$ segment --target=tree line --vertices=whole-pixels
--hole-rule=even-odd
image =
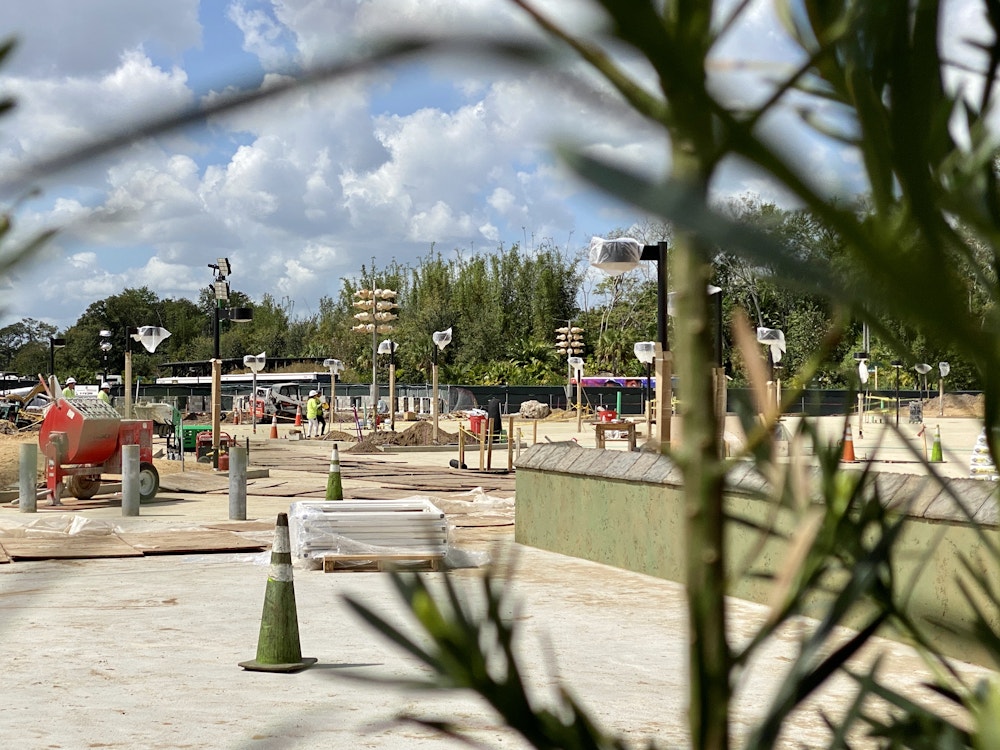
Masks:
[[[452,328],[454,340],[439,356],[441,382],[492,385],[562,384],[567,376],[567,361],[555,348],[557,328],[569,325],[583,328],[585,373],[641,376],[646,370],[633,354],[634,342],[655,339],[657,294],[654,263],[612,278],[589,268],[585,252],[543,242],[528,249],[517,244],[474,253],[457,252],[447,258],[434,247],[411,265],[393,261],[384,267],[362,266],[357,276],[341,278],[338,290],[320,299],[317,313],[296,315],[294,299],[269,295],[254,301],[234,287],[229,304],[253,308],[251,323],[220,322],[220,356],[234,359],[263,351],[272,357],[333,357],[344,362],[343,382],[369,382],[372,373],[372,335],[354,332],[356,291],[373,288],[397,290],[398,315],[388,336],[398,343],[395,362],[399,382],[429,382],[433,357],[432,332]],[[49,372],[50,337],[64,338],[66,346],[55,351],[55,372],[62,379],[70,375],[87,380],[105,372],[122,373],[126,346],[132,351],[134,377],[155,378],[162,363],[207,360],[213,356],[214,296],[207,286],[196,300],[159,297],[154,290],[139,286],[94,302],[66,330],[28,317],[0,329],[0,370],[29,376]],[[795,290],[772,268],[718,248],[714,256],[712,283],[722,289],[723,359],[733,386],[747,383],[746,369],[730,332],[738,309],[755,325],[783,330],[787,344],[781,377],[791,384],[825,388],[857,387],[856,353],[862,350],[861,323],[838,320],[837,302],[812,291]],[[835,264],[843,258],[840,239],[807,211],[786,209],[745,195],[726,206],[729,214],[745,226],[771,234],[804,258]],[[950,362],[949,389],[979,389],[972,367],[953,352],[930,343],[920,332],[888,318],[884,327],[889,335],[872,337],[869,367],[888,374],[891,360],[903,359],[902,387],[919,387],[913,364]],[[646,244],[672,240],[670,226],[651,222],[608,231],[608,238],[630,236]],[[143,325],[159,325],[172,333],[152,355],[125,335],[128,329]],[[826,358],[808,383],[799,383],[799,372],[831,330],[839,331],[826,351]],[[101,330],[113,333],[106,363],[99,346]],[[971,278],[968,293],[970,312],[982,293]],[[377,356],[380,378],[385,376],[389,359]]]

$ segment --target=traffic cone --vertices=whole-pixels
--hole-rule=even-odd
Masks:
[[[328,479],[325,498],[328,501],[340,501],[344,500],[341,473],[338,446],[335,442],[331,452]]]
[[[930,462],[943,462],[943,455],[940,432],[940,427],[936,425],[930,458]]]
[[[276,413],[272,418],[272,420],[269,438],[272,439],[278,439],[278,435],[277,418]]]
[[[267,582],[256,659],[240,662],[239,666],[249,671],[277,672],[288,673],[300,671],[316,663],[316,658],[302,658],[298,629],[287,513],[278,513],[271,555],[271,567]]]
[[[301,406],[299,405],[296,410],[296,414],[294,424],[296,426],[302,426],[302,417]]]
[[[845,429],[843,443],[842,462],[856,462],[851,428],[848,424]]]

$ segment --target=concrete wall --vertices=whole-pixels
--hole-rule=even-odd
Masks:
[[[515,539],[520,543],[676,581],[684,582],[684,537],[680,471],[670,460],[658,454],[581,448],[574,443],[546,443],[533,446],[517,462]],[[996,486],[989,482],[965,479],[945,480],[965,508],[960,508],[940,483],[927,477],[898,474],[875,474],[876,485],[887,508],[904,509],[910,518],[895,549],[894,573],[907,597],[908,610],[927,625],[929,633],[947,654],[993,667],[998,667],[978,642],[948,631],[971,623],[971,610],[957,583],[958,576],[967,577],[961,562],[963,556],[1000,591],[1000,572],[985,548],[984,536],[993,544],[998,544]],[[787,543],[742,524],[728,524],[727,542],[732,596],[767,604],[771,589],[769,581],[750,573],[775,573],[784,565]],[[729,475],[726,513],[770,526],[787,535],[796,533],[792,515],[767,499],[767,482],[746,463],[734,466]],[[1000,621],[997,611],[987,609],[994,621]],[[971,515],[985,533],[966,520]]]

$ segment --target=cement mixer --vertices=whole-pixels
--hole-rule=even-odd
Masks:
[[[159,489],[159,475],[152,461],[152,446],[153,424],[152,420],[123,420],[109,404],[96,398],[79,397],[69,400],[59,396],[46,411],[39,433],[39,445],[46,461],[46,485],[54,505],[59,505],[63,493],[82,499],[92,498],[100,488],[102,474],[122,474],[122,445],[138,445],[140,457],[139,491],[141,503],[152,499]],[[54,378],[49,392],[60,393]]]

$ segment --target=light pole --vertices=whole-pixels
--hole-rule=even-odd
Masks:
[[[927,376],[931,369],[931,365],[924,363],[919,363],[913,367],[919,375],[923,377],[923,382],[924,386],[923,389],[925,398],[929,398],[929,389]],[[918,379],[918,390],[919,388],[919,377]]]
[[[390,430],[395,432],[395,357],[394,357],[398,344],[390,339],[385,339],[378,346],[378,354],[389,354],[389,400]]]
[[[900,370],[903,366],[903,362],[897,359],[891,361],[891,365],[895,370],[895,424],[898,429],[899,423],[899,411],[900,407],[899,384]]]
[[[207,265],[216,271],[212,288],[216,304],[213,313],[212,403],[213,469],[218,469],[221,426],[221,376],[222,364],[220,352],[220,327],[222,318],[237,322],[249,322],[252,318],[252,310],[248,308],[230,308],[223,303],[229,302],[229,286],[227,279],[231,272],[231,267],[227,258],[218,258],[216,264]]]
[[[650,394],[651,372],[652,366],[657,354],[658,342],[652,341],[643,341],[641,342],[636,342],[633,349],[636,357],[641,363],[645,364],[646,370],[646,379],[643,391],[643,395],[644,401],[643,408],[646,424],[646,432],[647,440],[651,435],[651,430],[652,414],[650,406]]]
[[[774,328],[758,327],[756,331],[757,342],[768,346],[772,377],[775,377],[773,373],[775,369],[780,369],[778,364],[786,350],[785,338],[783,331]],[[775,383],[775,403],[777,412],[780,416],[781,402],[780,378],[776,378]]]
[[[866,386],[869,379],[869,373],[867,363],[870,352],[866,351],[854,353],[854,358],[858,363],[859,386],[858,397],[858,437],[863,439],[863,426],[864,404],[862,391]]]
[[[392,311],[399,308],[395,301],[397,293],[394,289],[376,289],[374,275],[371,289],[360,289],[354,293],[356,299],[353,305],[361,311],[353,316],[360,322],[351,329],[359,333],[370,333],[372,337],[372,425],[374,426],[377,420],[378,387],[377,380],[377,334],[391,332],[394,328],[389,322],[399,317]]]
[[[938,363],[940,376],[939,381],[939,417],[944,417],[944,403],[943,399],[944,393],[944,380],[950,372],[950,364],[943,361]]]
[[[149,353],[154,353],[159,343],[172,335],[166,328],[152,326],[143,326],[138,328],[128,328],[126,335],[124,383],[125,395],[125,418],[131,418],[133,402],[131,390],[132,384],[132,354],[129,339],[140,342]]]
[[[668,288],[667,241],[661,241],[654,245],[644,245],[631,238],[605,240],[596,237],[591,240],[589,255],[589,264],[613,276],[621,275],[638,267],[640,261],[655,261],[657,271],[657,338],[661,349],[655,361],[656,368],[656,404],[657,442],[662,446],[669,446],[671,439],[672,396],[672,356],[669,346],[666,309]]]
[[[560,355],[570,358],[583,353],[583,329],[572,325],[572,320],[566,320],[567,325],[556,329],[556,348]],[[572,397],[572,365],[567,360],[567,385],[569,389],[567,399]],[[578,402],[579,400],[579,391],[582,385],[577,378]]]
[[[329,369],[331,382],[331,430],[336,423],[337,419],[336,409],[337,411],[336,396],[336,381],[339,374],[344,368],[343,363],[338,359],[329,358],[324,360],[323,365]]]
[[[432,351],[432,417],[433,423],[432,442],[437,444],[439,436],[439,394],[438,371],[438,355],[439,351],[443,352],[444,348],[452,341],[452,328],[450,327],[443,331],[435,331],[432,335],[432,340],[434,344]]]
[[[582,358],[574,356],[568,358],[568,363],[573,369],[577,383],[577,401],[576,405],[577,417],[577,431],[579,434],[582,430],[582,378],[584,370],[584,362]]]
[[[103,354],[103,376],[102,383],[107,382],[108,368],[108,356],[113,346],[110,340],[112,334],[110,330],[103,329],[99,331],[100,341],[100,348]]]
[[[257,384],[257,373],[263,370],[266,364],[266,352],[262,352],[257,355],[245,355],[243,359],[244,365],[250,369],[253,375],[252,380],[251,410],[252,416],[252,432],[256,435],[256,412],[257,396],[256,392]]]
[[[49,337],[50,349],[50,355],[49,359],[50,369],[50,375],[54,375],[55,364],[54,366],[55,349],[66,347],[66,342],[65,338],[55,337]]]

